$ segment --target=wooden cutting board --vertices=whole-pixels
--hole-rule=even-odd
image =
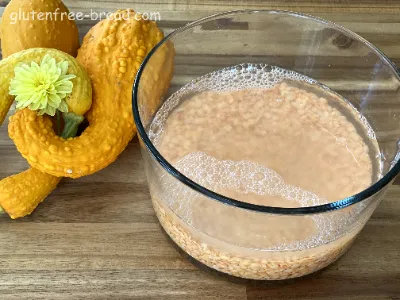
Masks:
[[[5,216],[0,216],[0,299],[50,299],[54,300],[69,299],[235,299],[298,299],[379,300],[400,299],[400,186],[395,183],[390,189],[382,203],[358,238],[353,247],[337,262],[326,269],[307,277],[283,282],[254,282],[231,279],[198,269],[185,258],[179,254],[162,231],[152,209],[138,144],[136,138],[117,161],[106,169],[91,176],[75,180],[65,179],[50,197],[30,216],[14,222]],[[65,0],[66,5],[74,12],[107,11],[129,7],[141,12],[159,12],[162,19],[159,24],[167,33],[197,18],[221,11],[248,8],[258,9],[275,8],[307,12],[337,22],[355,31],[379,47],[395,62],[400,63],[400,2],[396,0],[331,0],[259,1],[196,0],[112,1],[85,1]],[[6,131],[6,125],[0,128],[0,178],[25,169],[27,165],[16,150]],[[77,23],[83,35],[93,25],[95,21],[84,20]],[[8,1],[1,1],[0,5],[4,7]]]

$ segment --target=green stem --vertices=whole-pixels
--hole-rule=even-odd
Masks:
[[[77,133],[79,125],[81,124],[85,117],[76,115],[73,113],[69,112],[67,113],[63,113],[63,118],[65,123],[63,132],[61,133],[61,137],[65,139],[72,137],[75,137]]]
[[[57,130],[57,135],[60,136],[61,132],[61,114],[59,110],[57,110],[56,113]]]

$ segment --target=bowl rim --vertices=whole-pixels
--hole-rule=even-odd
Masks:
[[[176,35],[186,30],[208,21],[225,16],[241,14],[251,14],[262,13],[287,15],[299,18],[303,18],[323,24],[327,25],[343,33],[348,36],[361,42],[372,50],[384,61],[389,65],[400,82],[400,72],[392,61],[380,50],[372,44],[357,34],[336,23],[317,17],[311,15],[285,10],[251,10],[245,9],[243,10],[235,10],[214,14],[197,20],[177,29],[166,36],[152,49],[144,59],[138,71],[133,85],[132,96],[132,108],[137,130],[139,136],[150,153],[165,170],[176,179],[188,187],[212,200],[215,200],[227,205],[255,212],[283,215],[305,215],[328,212],[344,208],[355,204],[367,199],[380,191],[392,181],[400,171],[400,160],[398,160],[384,176],[366,189],[356,194],[334,202],[320,205],[303,207],[291,208],[257,205],[237,200],[214,192],[204,187],[182,174],[163,157],[150,140],[141,121],[138,105],[138,91],[142,74],[149,60],[159,47]]]

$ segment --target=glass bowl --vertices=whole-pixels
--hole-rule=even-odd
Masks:
[[[133,111],[145,163],[145,168],[154,209],[163,228],[176,244],[195,259],[216,270],[238,277],[261,280],[280,280],[302,276],[316,271],[327,266],[339,258],[349,247],[379,204],[388,186],[399,172],[398,145],[400,130],[400,120],[396,112],[400,105],[399,74],[394,64],[378,49],[358,35],[332,22],[299,13],[272,10],[252,11],[244,10],[224,13],[203,18],[173,32],[158,44],[145,59],[138,73],[133,91]],[[370,125],[375,133],[380,153],[380,174],[369,187],[356,194],[334,202],[302,207],[276,207],[253,204],[215,191],[186,176],[162,155],[149,134],[150,124],[158,112],[145,104],[159,101],[159,109],[169,97],[183,86],[208,73],[239,64],[260,64],[276,66],[308,76],[323,84],[349,101]],[[152,77],[153,65],[159,63],[160,49],[170,42],[175,48],[174,72],[168,94],[156,100],[151,86],[145,84],[147,76]],[[325,229],[313,237],[299,242],[289,239],[284,243],[277,244],[274,239],[277,235],[289,236],[310,221]],[[174,147],[184,147],[179,144]]]

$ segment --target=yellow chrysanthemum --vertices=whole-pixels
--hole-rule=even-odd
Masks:
[[[39,115],[46,114],[54,116],[57,110],[64,112],[68,112],[68,106],[64,99],[72,92],[73,84],[71,81],[76,76],[71,74],[67,74],[68,68],[68,62],[64,61],[57,63],[56,60],[49,55],[45,55],[39,65],[33,61],[31,64],[19,64],[14,70],[15,76],[11,81],[9,89],[9,94],[15,96],[16,106],[17,109],[22,109],[27,107],[32,110],[37,111]]]

